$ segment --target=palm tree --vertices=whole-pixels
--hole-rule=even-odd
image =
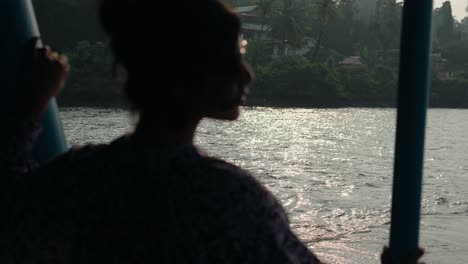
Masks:
[[[271,18],[271,36],[275,39],[290,43],[293,45],[299,45],[303,40],[307,33],[310,29],[307,12],[307,7],[305,9],[306,1],[290,0],[281,0],[281,7],[279,11],[275,16]]]
[[[388,58],[388,50],[392,48],[397,48],[399,43],[399,33],[401,18],[402,3],[399,3],[395,0],[379,0],[377,4],[376,12],[374,19],[373,17],[374,22],[370,24],[370,28],[374,33],[382,49],[384,63],[386,63]]]
[[[330,20],[337,15],[337,4],[336,0],[316,0],[315,5],[315,11],[318,22],[319,27],[319,31],[314,50],[312,57],[312,61],[315,61],[320,50],[323,37],[324,33],[325,33],[325,29]]]
[[[266,23],[267,23],[268,19],[278,14],[279,11],[278,2],[277,0],[257,0],[255,3],[257,7],[258,13],[260,19],[262,36],[264,31]]]

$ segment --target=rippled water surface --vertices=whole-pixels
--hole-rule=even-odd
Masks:
[[[197,133],[197,144],[209,154],[226,159],[250,171],[280,199],[290,216],[293,228],[302,240],[325,261],[332,263],[378,263],[379,252],[388,239],[395,122],[395,109],[296,109],[246,108],[238,122],[203,121]],[[466,263],[468,254],[468,110],[431,109],[429,113],[426,146],[421,244],[427,248],[425,260],[429,263]],[[66,108],[62,111],[64,125],[70,144],[107,142],[130,129],[131,118],[126,112],[114,109]]]

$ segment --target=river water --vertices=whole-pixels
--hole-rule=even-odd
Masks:
[[[364,109],[354,108],[332,109],[298,109],[246,108],[237,122],[225,122],[209,120],[203,121],[197,133],[196,142],[206,152],[234,163],[250,171],[280,199],[289,214],[293,229],[304,242],[326,263],[355,264],[378,263],[379,253],[388,240],[396,110],[392,109]],[[423,203],[421,230],[421,245],[427,249],[424,260],[430,263],[467,263],[468,256],[468,110],[431,109],[428,114],[428,123],[426,143]],[[97,143],[107,142],[130,130],[134,118],[125,111],[114,109],[78,108],[62,108],[61,112],[66,133],[70,144]]]

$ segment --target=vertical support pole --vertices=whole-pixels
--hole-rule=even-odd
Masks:
[[[421,203],[422,180],[424,145],[430,69],[431,37],[432,0],[405,0],[404,4],[400,59],[397,123],[393,187],[390,238],[390,254],[394,262],[398,259],[416,251],[418,247]]]
[[[0,106],[0,119],[8,118],[8,114],[15,106],[17,97],[23,87],[21,87],[23,80],[25,56],[27,43],[32,37],[39,36],[39,31],[34,11],[31,0],[0,0],[0,49],[2,52],[0,63],[0,84],[2,103]],[[38,161],[45,161],[65,151],[67,146],[59,118],[57,105],[54,99],[43,116],[43,129],[41,135],[35,148],[36,157]],[[2,124],[7,126],[9,124]]]

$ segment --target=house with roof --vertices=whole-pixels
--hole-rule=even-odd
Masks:
[[[269,32],[271,31],[271,27],[268,25],[262,25],[262,24],[257,14],[257,5],[249,5],[247,6],[240,6],[234,9],[239,15],[241,19],[242,23],[242,33],[244,39],[265,39],[263,40],[269,39]]]
[[[359,56],[349,56],[351,57],[347,57],[339,62],[338,61],[338,65],[345,66],[363,66],[365,65],[361,57]]]
[[[432,70],[436,75],[439,80],[447,80],[452,78],[452,74],[448,71],[447,66],[447,60],[443,58],[441,53],[432,53],[431,56],[431,68]]]
[[[272,39],[270,33],[272,29],[270,25],[266,24],[262,24],[262,22],[258,15],[257,9],[257,5],[247,5],[243,6],[239,6],[235,8],[241,19],[242,23],[242,38],[248,40],[264,40],[268,42],[272,52],[271,56],[275,58],[283,56],[304,55],[315,47],[315,40],[311,38],[305,38],[301,46],[294,45],[287,40],[282,40]]]

